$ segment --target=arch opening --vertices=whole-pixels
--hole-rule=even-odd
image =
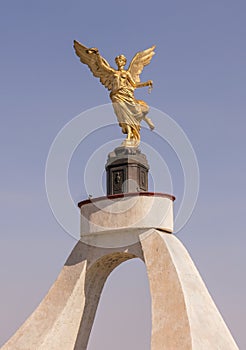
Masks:
[[[121,262],[113,269],[104,286],[92,330],[87,349],[91,350],[99,348],[110,350],[112,349],[122,350],[128,348],[146,350],[150,350],[151,334],[151,304],[148,280],[145,265],[141,259],[137,259],[133,257]]]

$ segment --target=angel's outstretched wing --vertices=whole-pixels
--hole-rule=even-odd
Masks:
[[[132,77],[135,82],[140,82],[140,78],[139,76],[141,73],[144,67],[145,66],[149,64],[152,58],[155,53],[154,50],[156,46],[155,45],[150,48],[143,51],[137,53],[132,60],[129,66],[128,70],[130,73]]]
[[[79,57],[81,62],[88,65],[94,76],[100,78],[100,82],[109,90],[113,89],[112,88],[112,85],[113,75],[115,71],[104,58],[99,55],[98,49],[94,48],[88,48],[80,43],[78,41],[74,40],[74,48],[76,53]]]

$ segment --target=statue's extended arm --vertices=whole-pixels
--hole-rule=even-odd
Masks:
[[[153,87],[153,81],[151,80],[146,81],[148,82],[141,82],[137,83],[139,82],[136,83],[131,77],[129,73],[128,78],[131,84],[134,88],[139,88],[149,86],[149,87]]]
[[[147,82],[140,83],[136,83],[136,88],[144,87],[149,86],[149,87],[153,87],[153,81],[152,80],[148,80]]]

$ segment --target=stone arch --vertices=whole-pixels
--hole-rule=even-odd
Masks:
[[[108,275],[123,261],[137,257],[145,262],[149,279],[152,307],[152,317],[151,350],[167,349],[184,350],[205,350],[209,349],[228,350],[239,350],[217,309],[187,251],[175,236],[152,228],[140,234],[138,242],[132,245],[118,248],[102,248],[88,245],[82,242],[77,243],[56,281],[39,306],[8,342],[3,346],[1,350],[28,350],[32,349],[43,350],[56,350],[60,349],[73,350],[86,350],[89,337],[101,292]]]

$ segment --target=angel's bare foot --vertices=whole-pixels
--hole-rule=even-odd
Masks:
[[[156,127],[155,126],[150,118],[146,117],[144,119],[145,121],[148,125],[151,130],[152,130]]]

